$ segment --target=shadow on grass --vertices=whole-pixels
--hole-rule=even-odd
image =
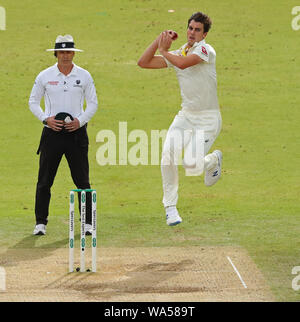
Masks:
[[[66,238],[46,244],[40,246],[36,246],[36,244],[40,238],[44,238],[44,236],[37,236],[31,235],[26,237],[13,246],[7,249],[6,252],[0,254],[0,265],[10,266],[14,266],[19,263],[23,261],[33,260],[38,260],[42,258],[45,258],[52,255],[57,249],[64,248],[69,242],[69,238]],[[79,233],[75,238],[80,237]]]

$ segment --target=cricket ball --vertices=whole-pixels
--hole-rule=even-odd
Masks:
[[[176,40],[178,38],[178,34],[174,31],[170,30],[168,32],[171,37],[172,40]]]

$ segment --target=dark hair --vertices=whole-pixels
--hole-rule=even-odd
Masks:
[[[205,14],[201,12],[196,12],[189,18],[188,23],[188,28],[190,23],[193,19],[195,22],[199,22],[203,24],[204,26],[204,32],[208,32],[210,30],[212,23],[211,19]]]

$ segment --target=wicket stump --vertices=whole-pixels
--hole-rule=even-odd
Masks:
[[[81,220],[80,227],[80,272],[85,272],[85,257],[86,237],[85,233],[86,215],[86,192],[91,192],[92,214],[92,238],[91,242],[92,250],[92,272],[96,272],[97,266],[97,197],[96,190],[90,189],[74,189],[70,191],[69,223],[69,272],[74,272],[74,258],[75,236],[74,232],[75,224],[74,218],[75,202],[75,192],[80,192],[81,194],[80,198],[81,198],[80,216]]]

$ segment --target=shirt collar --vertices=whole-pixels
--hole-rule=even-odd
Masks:
[[[197,47],[198,45],[202,45],[206,44],[205,39],[204,39],[199,42],[195,42],[191,48],[190,49]],[[189,43],[185,43],[181,48],[181,50],[185,49],[188,44]]]
[[[67,75],[69,76],[75,76],[77,75],[77,71],[78,69],[75,63],[73,61],[73,67],[70,73],[70,74]],[[54,66],[55,70],[56,70],[56,74],[57,76],[61,74],[60,70],[58,68],[58,64],[57,62]]]
[[[192,47],[192,48],[198,46],[198,45],[202,45],[206,44],[205,39],[204,39],[199,42],[195,42]]]

